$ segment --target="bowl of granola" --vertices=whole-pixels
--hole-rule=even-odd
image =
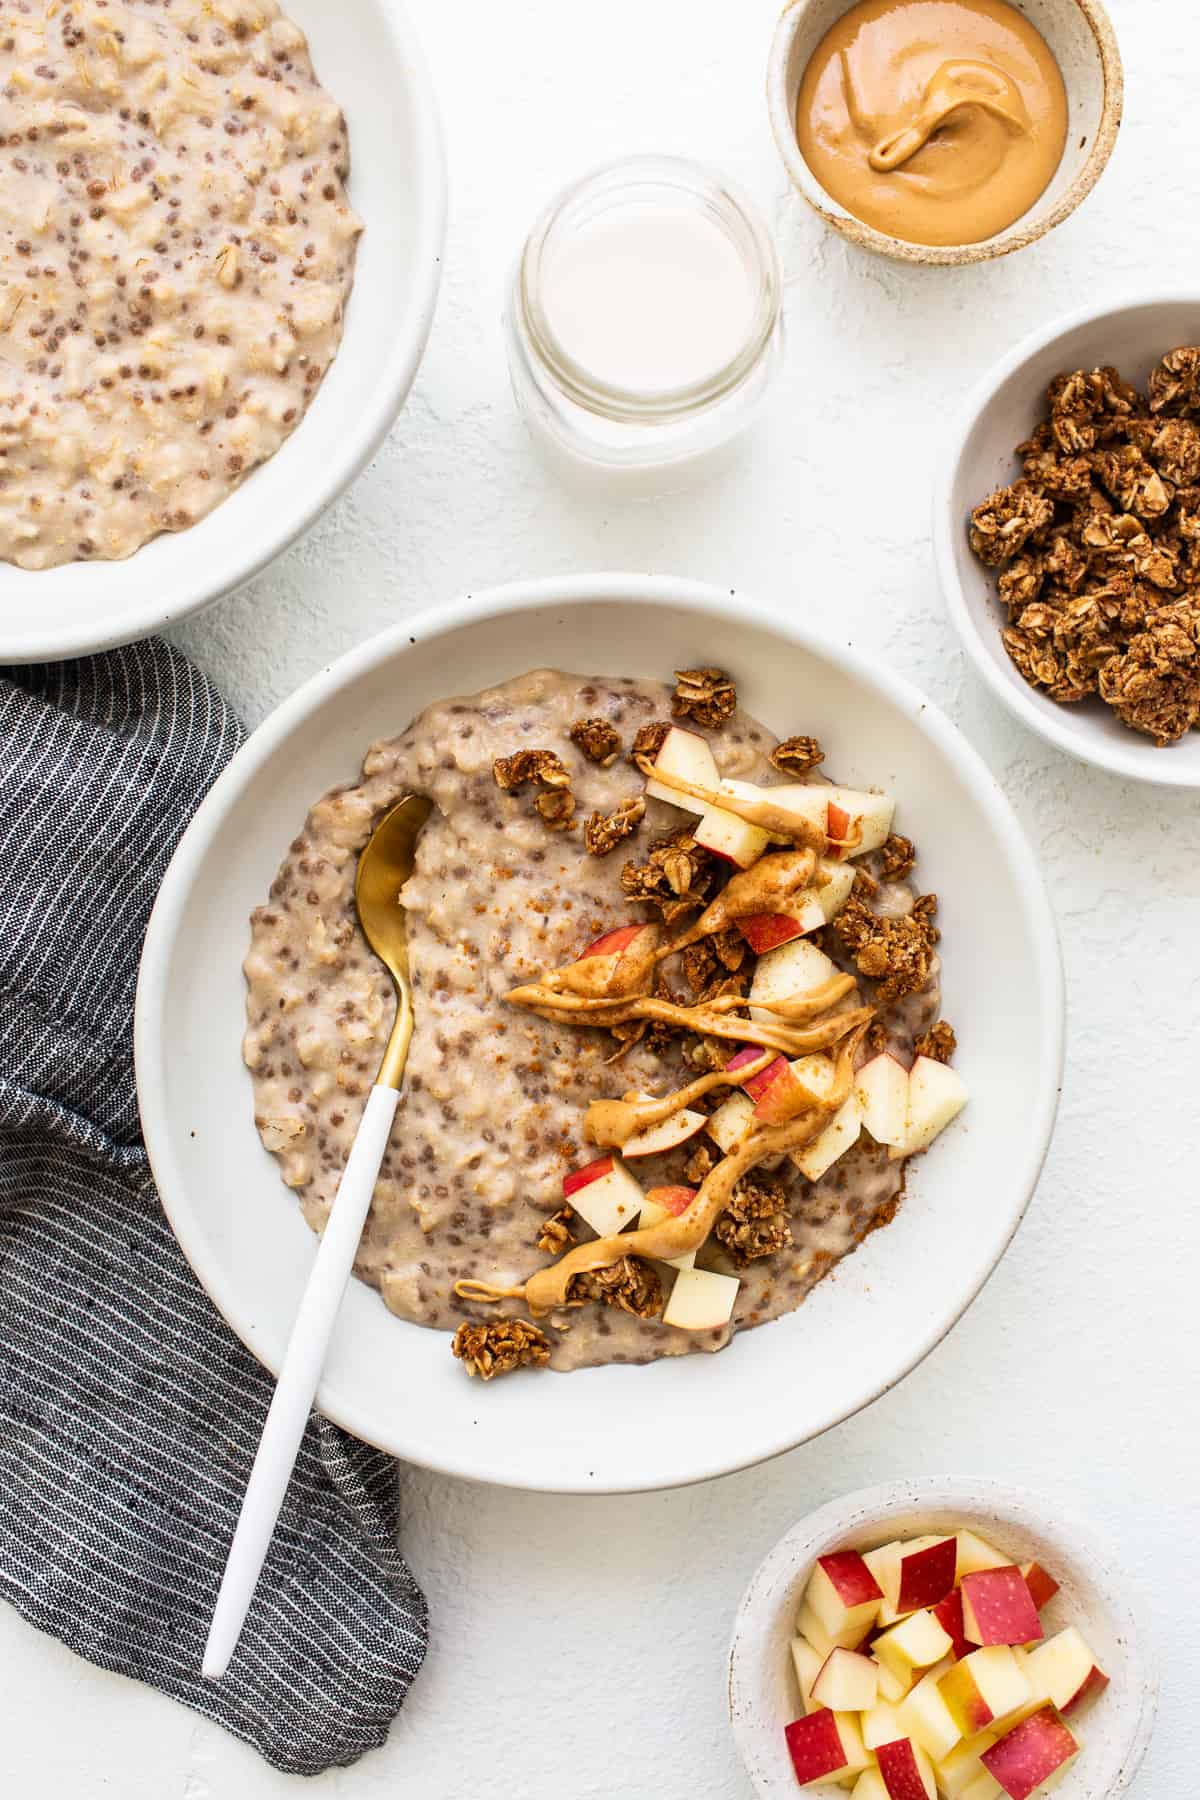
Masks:
[[[355,927],[350,890],[364,836],[400,790],[420,789],[434,802],[404,894],[417,1021],[401,1107],[320,1399],[327,1414],[397,1455],[470,1477],[566,1491],[618,1491],[698,1480],[791,1447],[876,1397],[936,1344],[987,1277],[1020,1220],[1049,1140],[1062,1053],[1062,989],[1054,929],[1037,869],[998,787],[951,725],[893,676],[731,594],[670,579],[613,574],[502,589],[380,636],[307,686],[263,726],[204,803],[166,878],[148,935],[138,995],[137,1050],[143,1126],[165,1207],[197,1274],[249,1347],[274,1368],[390,1022],[390,997]],[[194,1046],[186,1071],[168,1046]]]
[[[935,485],[933,533],[941,587],[966,652],[986,685],[1022,721],[1058,748],[1118,775],[1169,786],[1200,786],[1200,300],[1179,294],[1082,311],[1036,332],[986,375],[964,405]]]

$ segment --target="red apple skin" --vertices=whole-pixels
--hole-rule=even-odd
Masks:
[[[567,1198],[573,1193],[612,1172],[614,1165],[614,1158],[610,1155],[596,1159],[587,1165],[564,1176],[562,1187],[563,1197]]]
[[[663,1186],[650,1189],[645,1196],[647,1200],[655,1203],[676,1218],[686,1212],[697,1190],[686,1186]]]
[[[804,935],[804,930],[799,921],[789,915],[774,913],[751,914],[736,921],[738,930],[756,954],[761,954],[770,949]]]
[[[614,929],[595,940],[584,949],[577,960],[581,961],[599,955],[619,955],[647,928],[643,922],[626,926]]]
[[[1033,1561],[1022,1566],[1022,1572],[1034,1603],[1040,1612],[1059,1591],[1059,1584],[1040,1563]]]
[[[1084,1704],[1101,1693],[1110,1683],[1110,1678],[1094,1665],[1087,1677],[1075,1694],[1062,1709],[1062,1718],[1070,1717]]]
[[[956,1588],[942,1601],[931,1609],[933,1615],[952,1640],[952,1655],[957,1662],[977,1648],[965,1637],[961,1591]]]
[[[918,1768],[910,1740],[906,1738],[890,1743],[877,1746],[875,1752],[880,1772],[890,1800],[928,1800],[927,1791]]]
[[[827,834],[830,840],[846,840],[849,834],[851,821],[848,813],[838,804],[831,802],[827,809]],[[843,848],[841,844],[830,844],[830,855],[843,859],[848,853],[848,846]]]
[[[1021,1570],[1013,1565],[965,1575],[960,1586],[964,1607],[964,1627],[968,1636],[982,1646],[1022,1645],[1042,1639],[1044,1634],[1037,1610]]]
[[[952,1537],[902,1558],[898,1603],[898,1611],[905,1613],[934,1607],[954,1590],[957,1558],[957,1538]]]
[[[834,1714],[826,1708],[793,1722],[785,1727],[785,1737],[797,1780],[802,1786],[838,1772],[846,1766],[846,1757]]]
[[[788,1059],[778,1056],[758,1073],[741,1083],[745,1091],[752,1099],[757,1100],[783,1071],[789,1068]],[[759,1046],[750,1046],[738,1053],[726,1066],[726,1074],[733,1072],[739,1068],[761,1060],[763,1049]]]
[[[1053,1707],[1047,1707],[1030,1717],[981,1755],[980,1761],[1011,1800],[1028,1800],[1045,1781],[1077,1752],[1078,1744]]]
[[[834,1553],[817,1558],[819,1565],[828,1577],[844,1606],[851,1608],[883,1598],[882,1591],[860,1553],[847,1551]]]

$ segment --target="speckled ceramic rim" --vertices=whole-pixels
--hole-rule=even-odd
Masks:
[[[880,1526],[883,1539],[891,1520],[923,1511],[953,1511],[982,1530],[992,1520],[998,1537],[1005,1523],[1045,1543],[1050,1563],[1056,1546],[1069,1546],[1074,1557],[1088,1564],[1133,1677],[1126,1690],[1109,1689],[1113,1700],[1128,1710],[1127,1729],[1113,1733],[1119,1748],[1111,1752],[1102,1790],[1091,1782],[1081,1793],[1070,1787],[1071,1800],[1115,1800],[1130,1787],[1145,1757],[1156,1719],[1160,1683],[1144,1620],[1149,1616],[1144,1600],[1110,1541],[1055,1497],[974,1477],[922,1476],[859,1490],[833,1501],[799,1521],[770,1551],[749,1581],[735,1616],[729,1658],[727,1698],[731,1727],[751,1783],[762,1800],[777,1800],[780,1784],[762,1773],[759,1755],[764,1727],[761,1698],[753,1675],[755,1651],[779,1617],[780,1591],[831,1547]],[[1087,1734],[1078,1770],[1086,1774]],[[819,1795],[842,1791],[822,1785]]]
[[[859,247],[900,260],[926,266],[961,266],[988,261],[1017,251],[1040,239],[1072,214],[1092,190],[1110,159],[1122,120],[1124,97],[1123,67],[1114,29],[1100,0],[1063,0],[1080,11],[1094,38],[1101,65],[1104,94],[1101,115],[1089,155],[1073,183],[1046,214],[1032,220],[1027,215],[1005,231],[981,243],[958,246],[929,246],[911,243],[875,229],[842,209],[817,179],[800,150],[787,93],[788,66],[792,42],[813,0],[791,0],[776,26],[768,67],[767,98],[772,129],[782,158],[794,185],[827,223]]]
[[[1023,682],[1011,680],[987,649],[959,578],[955,547],[968,522],[954,504],[958,463],[978,421],[1013,375],[1052,344],[1083,327],[1136,309],[1171,303],[1200,309],[1200,294],[1194,289],[1128,295],[1060,317],[1025,338],[982,377],[967,397],[947,438],[933,485],[932,539],[940,587],[953,625],[975,672],[1009,712],[1044,740],[1083,763],[1147,785],[1187,789],[1200,788],[1200,773],[1195,764],[1175,756],[1171,747],[1159,749],[1130,732],[1128,744],[1080,728],[1080,711],[1073,706],[1048,710],[1035,701],[1034,693]],[[998,633],[1003,622],[994,606],[989,624]]]
[[[1041,1173],[1057,1113],[1065,1044],[1065,1007],[1062,962],[1054,918],[1037,860],[1003,791],[983,760],[946,715],[885,663],[759,604],[741,591],[670,576],[608,572],[512,583],[415,615],[355,648],[304,684],[258,728],[213,785],[181,840],[161,886],[145,939],[137,991],[134,1034],[138,1093],[145,1142],[165,1211],[187,1259],[217,1307],[251,1352],[276,1374],[286,1339],[265,1338],[244,1283],[223,1270],[187,1197],[188,1187],[160,1072],[166,1039],[163,1014],[189,891],[246,789],[279,748],[371,669],[419,641],[446,640],[484,620],[554,616],[612,601],[652,607],[660,603],[759,626],[785,646],[795,644],[838,667],[903,711],[959,772],[1015,875],[1022,898],[1042,1001],[1035,1042],[1040,1074],[1038,1104],[1026,1120],[1008,1177],[1004,1236],[929,1316],[899,1362],[870,1375],[850,1395],[819,1408],[801,1433],[783,1408],[776,1428],[735,1451],[719,1437],[677,1477],[649,1479],[637,1467],[607,1482],[522,1479],[520,1471],[479,1466],[467,1437],[453,1455],[431,1461],[403,1415],[384,1421],[350,1384],[324,1381],[316,1405],[335,1423],[395,1456],[465,1478],[556,1492],[633,1492],[688,1485],[763,1462],[823,1433],[895,1386],[941,1342],[984,1287],[1021,1224]]]

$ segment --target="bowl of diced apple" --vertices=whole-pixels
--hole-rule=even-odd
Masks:
[[[987,1482],[939,1478],[905,1481],[852,1494],[801,1520],[773,1549],[749,1583],[737,1616],[730,1657],[729,1700],[732,1727],[750,1779],[762,1800],[851,1794],[853,1800],[1042,1800],[1114,1800],[1130,1785],[1146,1751],[1156,1713],[1157,1685],[1137,1597],[1110,1544],[1054,1500]]]

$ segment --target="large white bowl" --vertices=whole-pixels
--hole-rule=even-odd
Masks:
[[[793,1800],[799,1791],[784,1741],[784,1727],[801,1711],[788,1649],[803,1592],[817,1557],[840,1548],[870,1549],[901,1537],[971,1529],[1019,1561],[1038,1560],[1056,1577],[1062,1589],[1044,1612],[1048,1636],[1072,1624],[1081,1629],[1112,1685],[1078,1719],[1083,1752],[1055,1792],[1057,1800],[1115,1800],[1132,1782],[1148,1746],[1156,1714],[1158,1680],[1145,1629],[1143,1604],[1111,1545],[1087,1523],[1073,1518],[1057,1499],[983,1480],[953,1477],[923,1477],[862,1490],[832,1502],[796,1524],[767,1556],[751,1580],[739,1606],[730,1654],[729,1707],[735,1738],[759,1800]],[[846,1790],[825,1782],[803,1791],[832,1800]]]
[[[996,575],[973,555],[966,536],[969,513],[988,494],[1022,474],[1014,446],[1025,440],[1044,413],[1044,396],[1051,379],[1060,372],[1112,364],[1143,390],[1153,365],[1170,348],[1200,343],[1200,297],[1194,292],[1135,298],[1121,305],[1094,306],[1054,321],[1024,340],[981,379],[964,403],[950,434],[934,487],[933,536],[940,585],[967,656],[986,685],[1014,715],[1049,742],[1083,761],[1126,777],[1167,786],[1200,787],[1200,731],[1164,749],[1120,723],[1110,708],[1098,699],[1064,706],[1026,684],[1008,656],[1000,635],[1007,613],[996,592]]]
[[[481,1387],[450,1356],[448,1336],[396,1320],[370,1288],[353,1282],[318,1400],[323,1412],[361,1436],[406,1459],[467,1477],[554,1491],[625,1491],[681,1484],[750,1464],[806,1440],[871,1401],[929,1352],[980,1289],[1016,1229],[1037,1178],[1055,1115],[1063,1045],[1063,1005],[1057,939],[1038,868],[1004,797],[980,759],[936,709],[896,676],[729,591],[662,577],[599,575],[505,587],[407,622],[352,652],[286,702],[259,730],[214,787],[183,840],[163,885],[146,940],[136,1010],[137,1073],[146,1141],[164,1205],[186,1254],[217,1305],[256,1356],[276,1370],[314,1250],[314,1239],[258,1139],[241,1048],[248,921],[312,801],[336,782],[354,778],[370,740],[397,732],[428,702],[550,664],[585,673],[661,676],[680,666],[715,663],[735,672],[745,705],[778,732],[816,732],[842,780],[886,786],[898,795],[901,827],[919,843],[923,884],[942,896],[947,1014],[958,1027],[972,1104],[915,1171],[901,1213],[789,1317],[740,1336],[726,1353],[570,1374],[528,1373]]]
[[[147,635],[227,594],[254,576],[308,527],[361,470],[386,435],[408,394],[427,340],[437,293],[445,224],[445,173],[437,108],[418,38],[399,0],[286,0],[286,11],[308,34],[318,78],[344,109],[350,134],[350,199],[365,221],[341,347],[304,420],[278,452],[206,518],[184,532],[160,535],[124,561],[78,563],[36,573],[0,563],[0,664],[72,657]]]

